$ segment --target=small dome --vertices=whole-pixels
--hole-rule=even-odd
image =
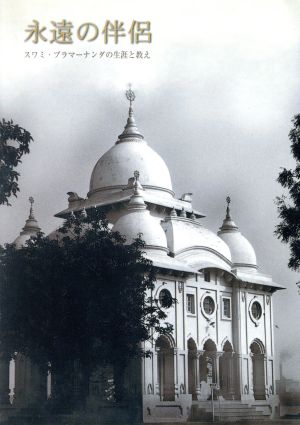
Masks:
[[[231,232],[230,231],[222,232],[222,231],[217,233],[223,241],[227,244],[230,250],[232,259],[233,266],[240,267],[247,267],[256,268],[257,266],[256,255],[254,249],[248,240],[239,232],[235,231]]]
[[[25,232],[27,233],[21,232],[19,236],[14,240],[13,244],[17,246],[15,247],[18,249],[25,245],[27,241],[32,237],[30,236],[34,236],[37,234],[33,233],[32,234]]]
[[[118,219],[112,229],[113,231],[117,231],[126,238],[126,242],[130,243],[141,234],[141,237],[145,242],[147,248],[168,252],[166,237],[164,232],[158,220],[151,215],[149,210],[146,209],[141,190],[135,190],[134,194],[131,198],[126,213]]]
[[[228,245],[230,250],[232,259],[233,267],[244,268],[257,269],[257,264],[256,255],[254,249],[248,240],[243,236],[239,230],[238,226],[235,224],[230,215],[230,209],[229,207],[230,199],[228,196],[227,200],[228,204],[227,206],[226,217],[223,222],[223,224],[218,233],[219,237]]]
[[[109,193],[119,190],[127,186],[129,176],[137,169],[140,173],[140,180],[145,190],[150,190],[161,191],[160,195],[171,197],[173,196],[172,186],[170,174],[167,166],[163,159],[149,146],[137,129],[134,119],[132,108],[130,106],[128,120],[124,130],[115,145],[100,158],[95,166],[91,176],[90,184],[89,199],[97,193],[105,191]]]
[[[15,239],[13,243],[15,244],[17,248],[19,248],[25,245],[25,243],[29,240],[31,236],[36,236],[38,232],[42,231],[41,230],[36,219],[35,219],[33,211],[33,206],[32,206],[34,201],[32,197],[30,197],[29,200],[31,205],[28,219],[26,221],[25,225],[20,233],[20,235]]]

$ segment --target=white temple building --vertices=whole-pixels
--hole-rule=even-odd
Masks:
[[[91,176],[89,190],[85,199],[69,191],[68,208],[55,215],[62,219],[72,212],[95,207],[104,211],[113,229],[124,235],[129,244],[140,233],[146,244],[145,253],[157,269],[155,295],[167,313],[167,321],[173,325],[173,333],[168,336],[157,335],[154,343],[148,342],[145,347],[152,352],[152,357],[143,359],[141,386],[144,422],[201,420],[212,416],[212,411],[223,419],[239,417],[244,418],[273,417],[278,404],[275,386],[273,319],[272,294],[283,287],[259,271],[254,248],[242,233],[232,217],[228,197],[225,217],[220,217],[220,229],[217,234],[204,227],[200,220],[205,216],[192,205],[192,195],[188,192],[177,198],[173,190],[171,177],[165,161],[150,147],[137,127],[132,109],[133,93],[130,89],[128,96],[130,102],[129,115],[125,128],[114,145],[96,163]],[[19,247],[30,236],[38,232],[39,228],[32,211],[22,232],[15,242]],[[170,307],[170,298],[176,298],[177,302]]]

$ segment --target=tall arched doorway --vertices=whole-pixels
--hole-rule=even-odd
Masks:
[[[197,347],[195,342],[191,337],[188,341],[188,389],[189,394],[192,394],[192,399],[197,399],[196,389],[197,383],[197,373],[199,373],[197,365],[198,358],[197,357]]]
[[[255,400],[262,400],[266,399],[265,390],[265,374],[264,355],[265,351],[263,343],[259,340],[255,339],[250,346],[252,358],[252,368],[253,388],[254,396]]]
[[[233,349],[231,343],[228,341],[226,341],[223,347],[223,353],[219,360],[220,385],[220,391],[222,395],[225,399],[233,399],[235,392],[234,384],[233,355]]]
[[[174,375],[174,351],[169,339],[165,336],[160,336],[156,343],[156,348],[158,352],[158,379],[160,395],[161,400],[166,401],[171,401],[175,400]]]
[[[214,342],[210,339],[208,339],[205,343],[203,347],[204,352],[200,359],[201,359],[200,364],[200,373],[201,379],[202,379],[207,382],[208,385],[212,384],[217,382],[216,361],[216,346]]]

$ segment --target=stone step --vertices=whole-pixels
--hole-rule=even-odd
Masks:
[[[226,420],[216,421],[215,425],[261,425],[262,422],[265,425],[300,425],[300,422],[293,419],[284,419],[272,420],[263,418],[260,422],[257,422],[257,418],[253,419],[248,419],[242,420],[238,417],[236,420],[230,421]],[[148,424],[150,425],[210,425],[215,424],[211,420],[209,421],[200,421],[178,422],[154,422]],[[138,424],[141,425],[146,425],[144,424]],[[116,423],[115,425],[120,425]],[[132,425],[131,423],[127,425]]]
[[[227,413],[250,413],[254,412],[260,415],[262,413],[254,409],[249,408],[245,409],[236,409],[234,408],[232,409],[214,409],[215,413],[217,411],[219,411]],[[211,411],[210,409],[209,411]]]
[[[214,402],[214,412],[215,418],[220,420],[231,421],[257,420],[262,421],[270,418],[270,413],[266,406],[261,406],[249,405],[245,403],[237,403],[223,402],[219,404]],[[199,404],[194,404],[192,413],[193,421],[200,420],[212,420],[212,407],[211,403],[207,402],[203,403],[200,402]]]
[[[266,420],[269,420],[264,418],[259,418],[256,416],[249,416],[245,417],[237,416],[232,416],[224,418],[223,419],[222,415],[220,421],[218,417],[217,416],[215,420],[217,420],[218,424],[223,423],[227,425],[238,424],[244,425],[250,422],[256,425],[260,425],[261,423],[265,423]],[[294,425],[298,425],[300,424],[296,424]]]
[[[86,425],[84,424],[93,425],[134,425],[132,421],[129,422],[117,421],[110,422],[101,420],[92,422],[79,421],[73,422],[67,422],[59,420],[53,421],[51,420],[40,422],[38,418],[31,418],[31,420],[28,418],[24,418],[20,417],[16,421],[7,423],[6,421],[4,425],[42,425],[70,425],[68,424],[77,425]],[[273,425],[286,424],[299,425],[300,422],[296,420],[272,420],[261,418],[253,417],[242,418],[237,416],[235,418],[234,416],[229,418],[225,417],[219,418],[216,414],[215,419],[217,425],[225,424],[227,425],[231,425],[236,421],[235,425],[240,424],[258,425],[262,423],[267,424]],[[160,423],[155,422],[148,425],[211,425],[213,421],[206,419],[204,420],[195,420],[187,422],[181,423],[176,422]],[[143,423],[135,423],[135,425],[143,425]]]
[[[219,411],[226,413],[253,413],[259,415],[268,415],[269,413],[264,412],[266,411],[261,411],[257,410],[254,408],[248,408],[240,409],[234,408],[218,409],[219,408],[213,410],[220,412]]]
[[[220,409],[221,410],[232,410],[241,411],[252,410],[256,407],[248,406],[222,406],[221,404]],[[219,409],[219,406],[217,405],[215,405],[215,409]]]
[[[238,402],[227,402],[221,401],[220,404],[221,407],[227,406],[236,407],[265,407],[265,405],[251,405],[247,403],[243,402],[244,403]],[[206,401],[204,402],[200,401],[198,402],[194,402],[193,405],[208,407],[212,405],[211,401]],[[216,401],[214,401],[214,405],[219,405],[219,403],[216,399]]]
[[[242,411],[237,412],[234,411],[230,412],[215,412],[215,416],[222,416],[226,417],[235,416],[244,417],[253,416],[258,417],[263,416],[259,413],[261,412],[254,411],[240,412]]]
[[[235,404],[227,403],[221,403],[219,404],[216,400],[214,403],[215,408],[221,407],[221,409],[234,408],[239,409],[250,408],[255,407],[248,404],[234,403]],[[212,404],[211,402],[205,402],[205,404],[204,404],[200,402],[199,404],[194,404],[194,406],[198,406],[200,408],[204,408],[208,409],[211,408]]]

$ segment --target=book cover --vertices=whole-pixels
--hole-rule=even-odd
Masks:
[[[9,199],[11,206],[2,205],[0,209],[1,230],[0,243],[13,242],[20,233],[28,216],[29,208],[28,198],[33,196],[35,215],[43,232],[49,234],[60,225],[61,219],[54,216],[68,207],[68,192],[74,192],[84,199],[89,191],[91,173],[98,160],[116,141],[123,130],[128,116],[128,101],[124,93],[131,87],[135,95],[133,107],[137,126],[149,144],[167,163],[176,197],[192,192],[194,208],[206,217],[201,220],[204,226],[217,232],[222,224],[226,211],[226,196],[231,198],[231,213],[240,230],[254,246],[260,271],[272,275],[273,281],[287,288],[274,296],[274,331],[277,380],[281,363],[281,378],[300,380],[299,355],[299,318],[300,298],[297,292],[298,273],[288,270],[289,249],[274,237],[275,227],[279,222],[275,199],[284,192],[276,181],[281,167],[293,168],[288,137],[293,116],[299,112],[300,6],[298,1],[189,0],[185,2],[167,0],[160,2],[133,1],[41,1],[1,0],[1,41],[0,100],[1,118],[10,119],[30,132],[34,140],[18,168],[20,191]]]

